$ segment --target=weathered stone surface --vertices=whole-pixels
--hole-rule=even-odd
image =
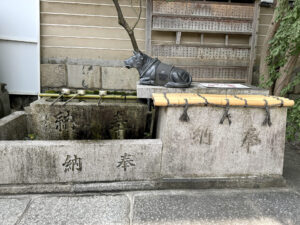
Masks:
[[[17,111],[1,119],[0,120],[0,140],[23,140],[27,135],[27,117],[25,112],[21,111]]]
[[[9,115],[11,111],[10,106],[10,102],[9,95],[6,89],[5,88],[6,84],[2,83],[0,83],[0,118],[5,117],[3,116]]]
[[[263,218],[269,218],[275,224],[300,224],[300,197],[299,193],[287,192],[275,192],[277,191],[271,192],[266,193],[255,193],[251,194],[248,198],[253,202],[253,206],[258,209],[260,213]]]
[[[145,180],[159,179],[162,144],[159,139],[148,140],[121,140],[99,141],[18,141],[10,142],[4,141],[0,142],[0,184],[25,184],[36,183],[40,184],[44,183],[87,182]]]
[[[113,67],[102,67],[102,88],[105,89],[110,89],[131,90],[135,90],[136,88],[136,84],[139,79],[139,75],[137,71],[138,70],[133,69],[129,70],[127,68]]]
[[[68,76],[68,87],[75,88],[97,88],[97,89],[101,88],[101,71],[99,66],[85,65],[69,65],[67,66]]]
[[[148,190],[164,190],[193,189],[197,190],[201,189],[238,188],[263,188],[274,187],[278,188],[286,187],[285,181],[281,176],[255,177],[218,178],[181,179],[156,179],[150,180],[128,181],[114,181],[110,182],[104,181],[97,181],[86,183],[58,183],[30,184],[26,183],[22,184],[18,184],[0,185],[0,194],[21,194],[44,193],[91,193],[113,191],[113,192],[118,191],[124,192],[125,191]]]
[[[134,207],[133,224],[137,224],[141,225],[148,224],[154,225],[162,224],[169,225],[178,224],[176,225],[194,224],[223,225],[228,224],[249,225],[247,224],[265,225],[296,224],[300,224],[300,195],[290,192],[279,191],[271,193],[265,192],[237,191],[229,191],[221,190],[223,191],[188,192],[182,192],[164,193],[160,192],[156,193],[151,192],[145,193],[135,196],[134,203]]]
[[[103,196],[99,196],[72,197],[41,197],[33,200],[27,212],[18,225],[37,225],[46,224],[81,225],[94,225],[125,224],[129,224],[129,218],[130,204],[129,200],[125,195]]]
[[[66,87],[67,83],[67,79],[66,66],[63,64],[41,64],[41,86],[44,87]]]
[[[160,86],[153,86],[143,85],[137,84],[137,94],[138,98],[152,98],[152,93],[191,93],[212,94],[249,94],[268,95],[270,91],[252,86],[248,86],[251,87],[246,89],[222,88],[207,88],[201,85],[201,83],[195,82],[193,82],[190,88],[168,88]]]
[[[21,216],[30,200],[29,198],[1,198],[0,201],[0,209],[1,207],[0,214],[0,224],[7,225],[15,225],[20,218],[21,220]]]
[[[113,101],[109,103],[105,101],[99,107],[97,101],[87,102],[72,102],[64,106],[62,102],[51,105],[51,103],[41,99],[31,104],[30,110],[31,112],[31,126],[32,128],[30,132],[36,134],[37,139],[46,140],[77,139],[134,139],[143,138],[146,127],[146,121],[148,109],[146,104],[134,102],[126,101],[121,102]]]
[[[282,175],[285,138],[286,114],[286,108],[270,108],[272,125],[271,127],[262,125],[266,113],[264,109],[246,108],[230,108],[229,112],[231,116],[232,123],[230,127],[226,119],[223,125],[219,123],[224,113],[224,109],[216,107],[189,107],[188,114],[190,118],[190,122],[182,122],[179,119],[183,112],[183,107],[160,107],[157,130],[158,137],[162,139],[163,144],[162,167],[161,172],[163,177],[170,178],[224,177],[241,176],[257,176]]]

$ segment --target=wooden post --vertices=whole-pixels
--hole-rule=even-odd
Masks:
[[[259,15],[260,11],[260,7],[259,4],[260,0],[255,0],[254,13],[252,27],[252,35],[250,39],[250,48],[251,46],[250,55],[250,60],[249,64],[247,80],[246,82],[247,84],[251,84],[252,82],[253,73],[253,69],[256,53],[255,49],[256,49],[257,36],[258,24]]]
[[[229,36],[227,33],[225,36],[225,46],[228,46]]]
[[[176,32],[176,44],[179,45],[181,41],[181,36],[182,32]]]
[[[146,43],[145,41],[146,47],[145,45],[146,53],[147,54],[151,56],[152,54],[152,42],[151,44],[152,38],[152,15],[153,5],[152,0],[147,0],[146,3],[146,24],[145,37]]]

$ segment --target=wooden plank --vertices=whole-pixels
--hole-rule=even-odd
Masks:
[[[204,80],[205,79],[218,80],[222,79],[223,80],[242,80],[245,82],[247,71],[247,67],[202,67],[199,66],[195,67],[181,67],[184,69],[188,71],[192,76],[194,81]]]
[[[228,46],[229,36],[227,33],[225,36],[225,46]]]
[[[178,1],[154,0],[153,5],[153,13],[167,13],[171,12],[172,13],[176,10],[175,14],[179,15],[182,14],[205,15],[218,16],[226,16],[233,13],[240,17],[253,17],[253,4],[237,3],[228,3],[214,2],[192,1]]]
[[[248,45],[233,45],[215,44],[190,44],[182,43],[184,44],[180,44],[180,46],[185,47],[193,47],[210,48],[226,48],[243,49],[250,49],[252,48]],[[160,44],[153,44],[153,46],[167,47],[168,46],[170,47],[175,46],[174,44],[170,43],[162,43]]]
[[[164,56],[158,58],[162,61],[162,62],[170,64],[179,66],[180,67],[195,67],[199,66],[210,67],[246,67],[248,70],[249,61],[247,60],[229,60],[231,59],[223,60],[216,59],[214,60],[208,60],[197,58],[193,58],[173,57],[162,57]]]
[[[130,39],[122,39],[124,40],[116,39],[117,40],[112,39],[108,39],[86,38],[81,38],[67,37],[47,36],[41,36],[41,43],[42,45],[51,46],[61,46],[65,47],[69,46],[76,47],[100,48],[124,49],[131,49],[132,45]],[[144,42],[143,40],[141,41],[137,41],[139,47],[140,46],[144,46]]]
[[[41,48],[42,58],[46,58],[55,59],[62,58],[67,59],[65,58],[84,59],[101,59],[106,61],[109,60],[119,60],[122,62],[123,60],[132,56],[132,48],[127,51],[123,50],[117,50],[119,49],[114,50],[108,49],[97,49],[77,48],[73,48],[71,47],[67,48],[53,47],[49,47],[41,46]]]
[[[171,45],[153,45],[152,50],[153,56],[177,57],[190,58],[198,58],[202,60],[209,60],[213,61],[218,59],[219,60],[244,60],[249,62],[250,53],[250,49],[244,48],[222,48],[197,46],[197,47],[193,46]]]
[[[60,25],[41,25],[41,36],[55,36],[59,37],[66,36],[64,37],[86,38],[94,38],[113,39],[111,40],[118,39],[125,39],[129,40],[129,37],[127,33],[124,28],[120,26],[115,28],[111,28],[83,27],[77,27]],[[145,39],[145,32],[146,31],[137,29],[136,31],[135,29],[135,36],[138,42],[139,41],[144,41]]]
[[[147,0],[146,3],[146,21],[145,38],[145,44],[146,52],[148,55],[152,55],[152,49],[151,45],[152,35],[152,8],[153,10],[152,0]]]
[[[74,14],[98,15],[109,16],[117,16],[117,12],[114,5],[113,4],[109,5],[100,5],[78,4],[73,4],[61,2],[43,2],[42,0],[41,5],[41,12],[63,13]],[[122,6],[122,11],[125,16],[126,14],[126,17],[137,17],[137,12],[139,12],[139,8],[123,7]],[[145,19],[145,8],[143,8],[142,11],[141,17]]]
[[[205,30],[194,30],[182,29],[162,28],[155,28],[155,27],[151,30],[155,31],[172,32],[179,32],[177,31],[184,32],[200,33],[217,34],[233,34],[248,35],[252,35],[252,32],[243,32],[227,31],[221,31]]]
[[[260,12],[260,8],[259,4],[260,2],[259,0],[255,0],[254,14],[253,21],[253,29],[251,38],[251,42],[250,46],[251,46],[250,56],[249,67],[248,71],[247,84],[252,84],[253,70],[255,59],[256,54],[255,51],[257,40],[257,39],[258,21]]]
[[[171,17],[178,18],[178,17],[198,19],[207,19],[216,20],[239,21],[251,21],[254,19],[251,17],[243,18],[239,17],[227,16],[220,17],[222,16],[202,16],[198,15],[182,14],[177,14],[163,13],[159,13],[155,12],[157,13],[153,13],[153,17],[154,16]]]
[[[114,27],[121,27],[118,23],[118,18],[116,17],[86,16],[67,14],[61,14],[45,13],[41,13],[40,18],[41,16],[41,24],[49,24],[70,25],[85,26]],[[145,27],[145,19],[141,19],[137,25],[137,29],[144,29]],[[129,24],[133,24],[136,22],[136,18],[126,18],[126,19]]]
[[[176,44],[179,45],[181,41],[181,34],[183,33],[179,32],[176,32]]]
[[[42,2],[58,2],[72,4],[89,5],[109,5],[114,6],[113,2],[110,0],[100,0],[102,1],[96,0],[39,0]],[[119,3],[122,8],[127,7],[131,7],[131,5],[134,7],[139,8],[139,0],[119,0]],[[141,0],[143,1],[143,6],[145,0]]]
[[[212,32],[227,33],[233,32],[236,33],[252,33],[252,22],[237,21],[223,20],[219,21],[212,19],[194,19],[182,17],[178,17],[174,18],[158,16],[153,16],[153,28],[164,29],[171,29],[181,31],[177,29],[189,30],[194,32],[199,30],[209,32],[214,31]]]

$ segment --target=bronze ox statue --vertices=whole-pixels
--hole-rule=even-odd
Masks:
[[[138,70],[140,77],[140,84],[144,85],[148,85],[163,86],[171,88],[186,88],[190,86],[192,81],[192,78],[188,72],[180,68],[175,67],[171,65],[165,64],[156,58],[152,58],[149,56],[141,52],[137,52],[133,51],[134,55],[128,59],[124,61],[125,67],[129,69],[131,68],[135,68]]]

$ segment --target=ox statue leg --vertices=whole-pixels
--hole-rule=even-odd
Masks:
[[[146,78],[141,78],[139,82],[140,82],[141,85],[154,85],[154,81],[149,78],[151,77],[144,77]]]
[[[189,73],[181,69],[175,67],[173,71],[171,73],[170,77],[170,81],[165,84],[164,86],[168,88],[186,88],[190,87],[192,80],[192,78]]]

